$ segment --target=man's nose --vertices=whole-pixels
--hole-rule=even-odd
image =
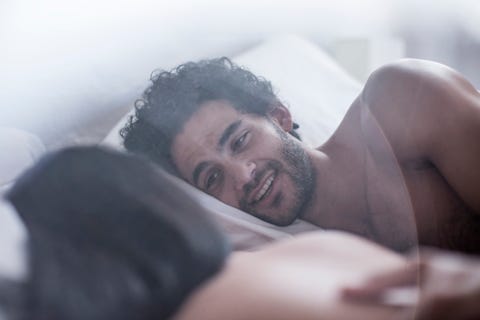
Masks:
[[[237,190],[243,190],[244,186],[253,180],[255,176],[256,170],[256,166],[254,162],[250,161],[244,161],[246,162],[241,162],[232,168],[232,175],[234,179],[234,185]]]

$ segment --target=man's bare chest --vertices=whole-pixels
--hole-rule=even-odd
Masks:
[[[443,176],[429,161],[422,156],[422,150],[417,150],[414,136],[409,143],[402,143],[399,149],[397,144],[390,143],[381,125],[367,108],[363,107],[360,111],[360,126],[364,145],[365,189],[365,194],[371,219],[372,229],[376,231],[377,237],[380,241],[397,250],[405,250],[418,244],[438,246],[444,248],[472,252],[480,252],[480,216],[472,213]],[[404,147],[409,144],[411,148]]]
[[[401,249],[419,244],[469,252],[480,252],[480,220],[478,216],[472,213],[434,166],[428,165],[413,165],[399,162],[392,154],[391,163],[384,157],[376,159],[374,154],[368,151],[366,159],[366,195],[372,222],[376,230],[381,230],[379,236],[389,240],[396,247]]]
[[[409,193],[416,220],[419,239],[420,244],[438,246],[447,249],[459,250],[467,252],[480,252],[480,217],[473,212],[457,194],[447,181],[435,167],[431,166],[418,169],[410,168],[402,168]]]

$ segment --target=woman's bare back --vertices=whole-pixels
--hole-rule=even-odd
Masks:
[[[199,289],[188,299],[177,316],[176,320],[193,319],[230,319],[234,320],[249,319],[359,319],[388,319],[399,310],[391,307],[374,307],[346,302],[339,295],[341,289],[347,285],[360,282],[376,272],[401,267],[405,262],[402,257],[356,236],[334,231],[324,231],[311,233],[269,245],[257,252],[238,252],[231,255],[223,271]]]

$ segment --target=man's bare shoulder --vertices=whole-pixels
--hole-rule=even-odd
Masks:
[[[389,97],[389,93],[385,91],[386,89],[393,90],[393,93],[397,93],[404,94],[408,92],[420,92],[423,90],[437,90],[441,89],[449,91],[454,90],[458,90],[465,94],[478,94],[474,87],[458,72],[447,66],[433,61],[414,59],[402,59],[395,62],[384,65],[373,72],[368,79],[363,92],[363,98],[367,99],[372,98],[378,98],[379,93]]]
[[[454,137],[449,131],[452,123],[470,126],[477,126],[480,119],[480,96],[478,92],[464,77],[454,70],[441,64],[425,60],[405,59],[380,68],[373,73],[368,80],[363,90],[360,98],[363,106],[369,109],[379,123],[393,147],[402,153],[414,152],[424,156],[436,152],[432,149],[437,147],[436,140],[450,139]]]
[[[430,61],[413,59],[403,59],[379,68],[371,74],[362,92],[361,99],[369,105],[373,112],[383,113],[386,109],[390,112],[392,108],[410,112],[416,111],[420,116],[422,112],[446,111],[451,112],[464,112],[465,109],[454,107],[463,99],[479,99],[480,95],[473,85],[458,72],[442,64]]]

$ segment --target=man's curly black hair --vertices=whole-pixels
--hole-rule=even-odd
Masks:
[[[228,100],[239,112],[249,113],[265,116],[276,105],[281,103],[274,93],[270,82],[233,63],[226,57],[185,63],[169,71],[163,71],[152,74],[151,79],[152,84],[144,92],[142,98],[135,102],[135,115],[131,116],[120,132],[125,147],[128,151],[145,155],[171,172],[178,175],[171,153],[171,149],[173,141],[184,125],[203,103],[214,100]],[[299,127],[294,123],[294,128],[290,133],[300,140],[299,136],[294,130]]]

